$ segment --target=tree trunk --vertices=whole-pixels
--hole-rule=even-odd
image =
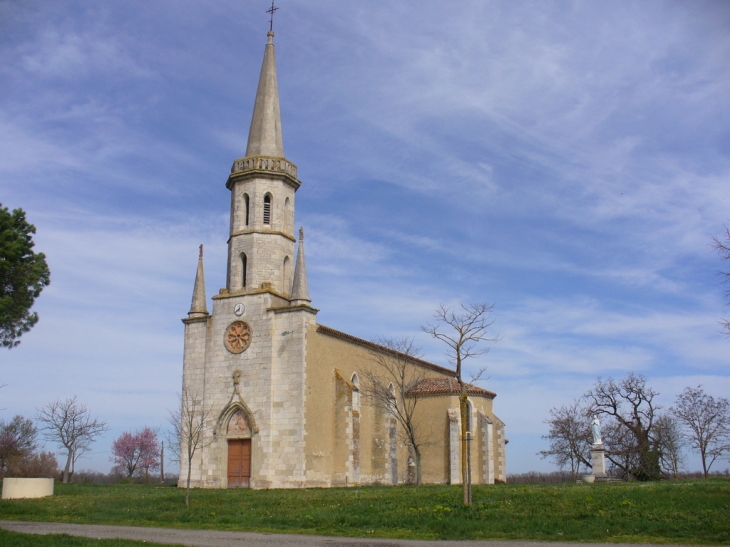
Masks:
[[[648,481],[659,480],[661,475],[659,465],[658,455],[655,448],[652,444],[647,431],[640,427],[637,429],[636,437],[639,442],[638,446],[639,454],[639,465],[634,474],[637,479],[641,481]]]
[[[468,501],[468,505],[471,505],[472,501],[471,466],[471,432],[467,431],[466,436],[467,434],[467,468],[468,486],[467,491]]]
[[[191,477],[192,459],[189,455],[188,460],[188,471],[187,475],[186,486],[185,505],[189,507],[189,496]]]
[[[413,446],[413,450],[416,468],[416,473],[415,482],[416,486],[420,486],[422,478],[421,456],[420,451],[417,446]]]
[[[468,456],[467,449],[468,449],[467,430],[467,419],[468,409],[466,387],[460,379],[461,386],[460,401],[461,429],[461,464],[463,491],[463,504],[467,506],[471,505],[470,492],[470,479],[467,460]]]
[[[69,473],[73,456],[73,451],[70,449],[68,449],[68,455],[66,464],[63,472],[62,483],[68,483],[69,477]]]

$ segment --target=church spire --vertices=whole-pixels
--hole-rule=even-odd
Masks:
[[[296,305],[307,304],[311,302],[309,295],[305,262],[304,243],[304,230],[300,227],[299,236],[299,245],[294,274],[291,301],[292,305]]]
[[[192,300],[190,310],[188,314],[189,317],[198,317],[208,315],[205,292],[204,272],[203,263],[203,246],[201,243],[199,253],[199,258],[196,275]]]
[[[278,157],[284,157],[281,128],[280,110],[273,38],[274,32],[268,31],[268,42],[265,47],[264,57],[260,75],[248,140],[246,156],[255,156],[260,155]]]

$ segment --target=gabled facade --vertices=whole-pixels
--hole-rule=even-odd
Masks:
[[[187,391],[197,393],[213,415],[205,427],[206,440],[196,452],[192,463],[191,484],[198,487],[288,488],[364,484],[396,484],[412,481],[412,465],[394,419],[386,410],[361,399],[359,383],[372,363],[373,352],[389,352],[385,348],[318,324],[308,291],[303,229],[294,237],[295,193],[300,187],[296,165],[284,157],[273,39],[275,34],[269,31],[245,156],[234,161],[226,186],[231,193],[226,287],[212,298],[212,313],[208,312],[205,294],[202,246],[191,305],[185,324],[183,379]],[[458,389],[454,392],[454,371],[415,359],[425,378],[411,390],[420,398],[418,420],[435,436],[423,453],[423,480],[428,483],[459,483],[459,440]],[[470,389],[472,478],[476,484],[505,480],[504,425],[492,412],[494,393],[474,387]],[[180,484],[186,481],[187,462],[181,462]]]

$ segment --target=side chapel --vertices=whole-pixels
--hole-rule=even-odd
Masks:
[[[257,489],[406,483],[413,480],[413,464],[394,417],[359,395],[363,373],[372,363],[373,352],[389,353],[387,348],[317,323],[307,284],[303,230],[299,229],[297,249],[294,225],[295,193],[301,187],[296,165],[284,157],[273,37],[270,30],[265,48],[245,156],[234,161],[226,186],[231,195],[226,287],[212,298],[212,313],[208,312],[205,294],[202,245],[196,275],[191,308],[185,320],[183,382],[188,392],[196,392],[211,411],[205,439],[193,456],[191,486],[209,488],[248,487]],[[451,369],[413,358],[413,364],[422,369],[423,379],[408,391],[419,398],[417,419],[435,433],[435,439],[422,449],[422,478],[424,483],[460,484],[460,443],[459,386]],[[485,484],[506,479],[504,423],[493,413],[494,392],[473,386],[469,390],[469,421],[472,483]],[[180,485],[186,484],[187,461],[181,461]]]

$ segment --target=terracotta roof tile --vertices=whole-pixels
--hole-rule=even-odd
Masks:
[[[413,387],[408,390],[407,395],[454,395],[460,393],[460,387],[456,378],[425,378]],[[471,396],[480,396],[490,398],[496,397],[496,393],[467,383],[467,394]]]

